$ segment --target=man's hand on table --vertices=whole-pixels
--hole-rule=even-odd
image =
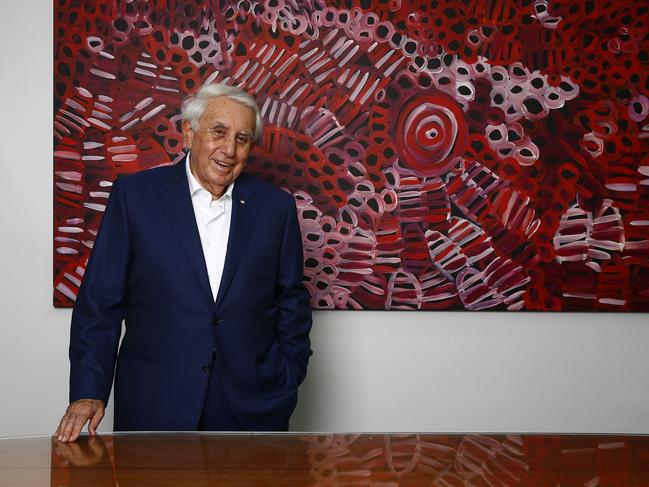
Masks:
[[[90,421],[88,431],[93,437],[96,433],[96,429],[103,417],[105,412],[105,407],[103,401],[94,399],[80,399],[71,403],[64,414],[56,431],[55,435],[59,441],[64,443],[74,441],[78,438],[86,422]]]

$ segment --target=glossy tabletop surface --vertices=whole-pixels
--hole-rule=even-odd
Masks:
[[[329,486],[514,486],[518,485],[577,486],[649,486],[649,436],[570,435],[354,434],[228,434],[206,433],[133,433],[101,435],[93,438],[84,435],[76,443],[62,444],[50,437],[35,437],[0,439],[0,485],[103,486]]]

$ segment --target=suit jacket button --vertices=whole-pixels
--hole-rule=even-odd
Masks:
[[[204,364],[202,369],[205,373],[209,373],[211,368],[211,365],[209,364]]]
[[[223,320],[217,317],[213,317],[212,320],[212,325],[215,326],[221,325],[223,322]]]

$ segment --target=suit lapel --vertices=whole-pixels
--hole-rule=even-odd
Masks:
[[[227,290],[231,283],[241,259],[248,246],[260,208],[260,202],[254,196],[256,191],[254,179],[244,173],[239,176],[236,180],[233,191],[231,224],[223,273],[216,301],[216,307],[220,305]]]
[[[178,239],[205,291],[208,293],[210,301],[213,299],[199,233],[189,190],[185,166],[187,162],[187,156],[181,162],[176,164],[168,174],[167,178],[163,182],[163,191],[160,198],[160,203]]]

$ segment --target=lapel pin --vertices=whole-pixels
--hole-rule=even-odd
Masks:
[[[245,204],[245,200],[241,199],[240,202],[241,204]]]

